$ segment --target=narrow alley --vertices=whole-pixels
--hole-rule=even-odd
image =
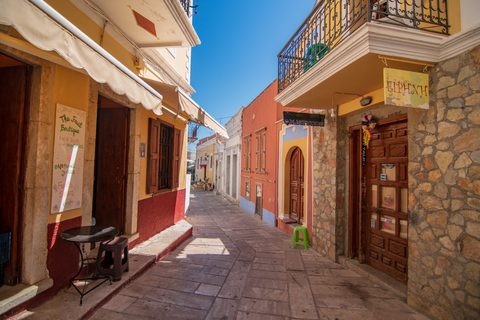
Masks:
[[[193,236],[130,284],[89,318],[93,320],[124,319],[271,319],[390,319],[429,319],[407,306],[401,299],[358,274],[323,257],[312,249],[305,250],[299,244],[292,250],[292,237],[258,219],[222,197],[206,191],[194,191],[191,196],[190,209],[187,219],[193,226]]]

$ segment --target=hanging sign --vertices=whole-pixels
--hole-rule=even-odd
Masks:
[[[428,74],[387,68],[384,68],[384,100],[386,105],[417,108],[428,109],[429,107],[429,78]]]
[[[53,162],[52,185],[52,190],[51,213],[59,213],[81,207],[82,201],[83,176],[84,152],[86,112],[58,104],[56,107],[55,126],[54,149]]]

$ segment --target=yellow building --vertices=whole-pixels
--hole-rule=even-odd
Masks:
[[[184,218],[186,190],[187,129],[189,121],[198,122],[225,136],[227,132],[189,97],[195,91],[190,85],[190,71],[191,47],[201,43],[192,25],[191,8],[187,1],[165,0],[146,3],[140,0],[126,1],[2,0],[0,4],[0,117],[2,145],[0,165],[3,184],[1,195],[0,234],[11,235],[11,257],[5,264],[3,297],[9,297],[0,302],[0,315],[33,298],[52,296],[68,285],[69,278],[78,270],[78,253],[72,244],[61,238],[61,233],[68,229],[92,224],[112,226],[124,237],[128,238],[130,249]],[[87,256],[96,256],[87,247]]]
[[[199,140],[196,147],[196,156],[195,179],[196,182],[203,182],[207,183],[214,184],[216,168],[215,167],[215,153],[216,149],[217,133],[208,137]]]
[[[325,116],[325,127],[313,127],[312,199],[310,204],[313,209],[312,247],[323,255],[348,266],[359,265],[373,276],[373,267],[390,276],[396,290],[414,308],[434,319],[474,319],[480,317],[480,306],[478,290],[480,263],[480,234],[478,230],[480,196],[478,175],[480,146],[479,95],[480,29],[476,15],[480,10],[480,2],[469,0],[424,1],[384,0],[325,0],[317,1],[311,13],[293,36],[285,34],[285,39],[291,38],[279,54],[279,92],[275,99],[286,107],[305,109]]]

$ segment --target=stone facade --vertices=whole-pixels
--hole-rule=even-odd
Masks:
[[[337,113],[337,106],[326,112],[325,127],[313,127],[313,200],[314,198],[313,211],[312,245],[315,250],[337,262],[338,255],[343,254],[345,247],[346,220],[345,185],[345,175],[339,174],[345,170],[345,147],[347,143],[346,135],[343,129],[345,120],[343,118],[331,117],[332,112]]]
[[[480,46],[458,56],[438,64],[430,73],[431,84],[431,106],[429,110],[408,110],[409,125],[409,260],[408,301],[413,307],[424,310],[434,319],[480,319],[480,102]]]

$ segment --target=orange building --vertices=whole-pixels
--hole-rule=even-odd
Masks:
[[[277,192],[276,185],[278,169],[278,140],[277,135],[276,122],[281,119],[281,114],[282,106],[274,101],[277,91],[277,80],[275,80],[255,99],[244,109],[242,120],[242,136],[243,134],[242,150],[241,196],[240,206],[247,211],[259,217],[270,224],[276,227],[277,205]]]

